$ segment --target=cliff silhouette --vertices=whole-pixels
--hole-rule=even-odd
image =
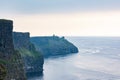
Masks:
[[[20,32],[13,32],[13,21],[11,20],[0,19],[0,80],[24,80],[28,79],[25,77],[29,76],[34,73],[36,74],[36,73],[41,75],[43,72],[44,56],[45,58],[48,57],[57,56],[69,54],[73,53],[77,53],[78,52],[78,48],[73,44],[71,43],[63,37],[59,37],[54,35],[53,36],[37,37],[31,37],[30,39],[30,33],[28,32],[24,33]]]
[[[35,46],[38,52],[39,50],[42,54],[43,52],[44,57],[48,57],[55,56],[64,55],[74,53],[78,53],[78,49],[75,45],[71,43],[63,37],[59,38],[61,37],[55,36],[46,36],[42,37],[31,37],[31,41]]]
[[[26,80],[26,78],[23,67],[23,63],[20,53],[14,49],[13,40],[12,32],[13,28],[13,21],[10,20],[0,19],[0,80]]]

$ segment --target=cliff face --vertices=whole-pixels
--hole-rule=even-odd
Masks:
[[[75,46],[71,43],[67,41],[64,37],[60,38],[56,36],[50,36],[48,37],[33,37],[31,38],[31,42],[34,44],[37,49],[37,51],[41,51],[43,53],[44,57],[54,56],[59,55],[63,55],[73,53],[77,53],[78,51],[77,47]]]
[[[13,32],[13,35],[14,47],[18,49],[23,48],[27,48],[25,49],[31,50],[28,48],[30,48],[32,44],[30,43],[30,39],[29,35],[31,35],[27,32],[25,33],[17,32]]]
[[[34,46],[30,41],[30,38],[29,33],[14,32],[13,35],[15,49],[19,51],[20,52],[25,63],[25,66],[26,74],[33,73],[37,73],[41,74],[43,71],[43,67],[44,59],[40,52],[37,52]]]
[[[26,80],[25,74],[24,73],[23,64],[20,54],[16,51],[14,50],[13,41],[12,33],[13,27],[13,21],[9,20],[6,20],[0,19],[0,70],[1,68],[0,73],[0,80]]]

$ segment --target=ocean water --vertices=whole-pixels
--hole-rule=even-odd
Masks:
[[[64,56],[51,58],[45,59],[44,68],[44,72],[43,76],[38,77],[40,76],[30,78],[27,80],[120,80],[120,37],[66,37],[69,41],[75,44],[79,49],[79,53],[72,54]]]

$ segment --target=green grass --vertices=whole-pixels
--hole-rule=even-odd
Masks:
[[[33,57],[38,57],[42,55],[38,52],[36,51],[30,51],[24,48],[20,48],[22,49],[18,49],[18,50],[22,57],[28,56]]]
[[[5,64],[3,65],[10,63],[8,61],[1,59],[0,60],[0,64]]]

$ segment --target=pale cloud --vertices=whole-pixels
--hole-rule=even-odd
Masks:
[[[120,36],[120,4],[119,6],[120,0],[1,0],[0,3],[0,18],[10,19],[14,20],[14,31],[30,32],[31,34],[31,36],[50,35],[56,34],[57,35],[61,35],[72,36],[70,35],[79,36]]]
[[[105,12],[99,11],[101,12],[85,12],[71,13],[61,14],[63,13],[50,14],[46,14],[28,15],[14,15],[11,17],[6,17],[14,20],[14,31],[20,31],[27,32],[27,31],[31,33],[31,36],[51,35],[56,34],[56,35],[75,36],[120,36],[120,11],[103,11]]]

